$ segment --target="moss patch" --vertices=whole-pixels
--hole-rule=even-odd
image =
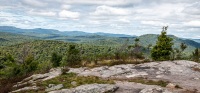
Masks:
[[[148,85],[157,85],[162,87],[166,87],[169,82],[168,82],[161,80],[156,81],[152,80],[150,80],[143,78],[137,78],[128,80],[130,82],[140,83]]]
[[[67,73],[62,75],[61,75],[55,78],[42,82],[38,83],[37,85],[41,87],[45,87],[49,85],[50,84],[55,84],[55,85],[59,84],[63,84],[65,86],[62,88],[71,88],[86,84],[91,84],[95,83],[102,84],[114,84],[114,81],[112,80],[107,79],[107,80],[99,78],[100,77],[90,76],[86,76],[88,77],[82,76],[77,76],[77,74],[73,73]],[[76,82],[76,84],[71,84],[72,82]]]

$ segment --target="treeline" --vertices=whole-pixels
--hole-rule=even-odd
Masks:
[[[16,76],[20,76],[27,75],[31,73],[40,73],[48,71],[51,67],[68,66],[72,67],[89,66],[94,66],[109,65],[122,64],[131,63],[136,64],[144,62],[156,61],[171,60],[191,60],[199,62],[200,52],[198,48],[191,54],[193,55],[186,56],[184,52],[187,46],[184,42],[180,44],[179,48],[174,48],[173,46],[174,44],[173,39],[166,35],[167,33],[167,29],[166,26],[158,37],[155,45],[150,44],[146,46],[142,46],[139,38],[135,38],[134,41],[130,41],[128,38],[121,46],[100,46],[85,44],[66,43],[66,42],[46,40],[36,40],[32,42],[25,43],[4,47],[0,48],[0,78],[7,78]],[[130,42],[134,42],[132,45]]]
[[[33,72],[33,71],[37,70],[38,72],[47,71],[51,68],[53,67],[62,66],[73,66],[85,64],[98,61],[99,60],[109,59],[113,59],[114,57],[114,52],[116,49],[116,47],[102,46],[98,46],[83,44],[67,43],[59,41],[51,41],[35,40],[37,41],[27,43],[19,44],[7,47],[4,47],[0,48],[0,74],[1,76],[10,77],[17,75],[22,75]]]

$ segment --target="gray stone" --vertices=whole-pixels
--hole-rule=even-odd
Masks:
[[[200,64],[195,62],[183,60],[179,60],[177,61],[171,61],[153,62],[135,65],[131,64],[127,64],[111,66],[106,66],[91,68],[84,67],[78,68],[70,68],[70,69],[67,73],[71,72],[76,73],[80,76],[96,76],[98,77],[107,79],[107,78],[111,79],[113,78],[117,80],[125,80],[132,79],[138,77],[142,77],[151,80],[161,80],[171,82],[180,86],[185,90],[190,90],[197,89],[197,92],[200,92],[200,73],[198,70],[194,70],[194,68],[200,69]],[[144,87],[144,85],[136,84],[132,84],[132,81],[130,85],[130,83],[124,83],[126,84],[120,83],[116,83],[116,84],[119,88],[120,89],[115,92],[120,93],[139,93],[141,89],[142,91],[140,92],[146,91],[150,91],[151,92],[155,90],[157,92],[161,91],[162,93],[166,93],[166,88],[162,88],[157,86],[153,86],[147,85]],[[61,75],[61,71],[60,67],[55,69],[51,69],[49,73],[32,75],[32,76],[25,79],[14,86],[14,87],[21,86],[27,84],[31,84],[32,86],[36,86],[36,82],[40,81],[44,81],[58,76]],[[66,89],[59,91],[61,92],[57,91],[56,93],[62,93],[62,91],[64,91],[68,93],[75,93],[73,92],[80,93],[86,93],[85,91],[91,90],[92,91],[98,91],[103,90],[109,88],[110,90],[110,87],[102,85],[94,84],[93,86],[89,85],[85,85],[81,86],[71,89]],[[167,85],[174,89],[172,90],[178,90],[173,86],[169,84]],[[75,82],[71,82],[72,85],[76,85]],[[52,86],[56,86],[54,85],[49,85],[49,87]],[[180,92],[174,92],[177,93],[182,93]],[[91,88],[86,88],[89,86]]]
[[[109,84],[85,84],[87,85],[82,85],[75,88],[69,89],[64,89],[56,91],[52,91],[48,93],[98,93],[113,92],[115,91],[119,88],[117,86]]]
[[[83,68],[71,68],[69,72],[73,72],[76,73],[81,76],[97,76],[103,78],[110,78],[125,79],[129,79],[137,77],[144,77],[148,79],[161,80],[172,82],[178,84],[176,85],[180,85],[183,89],[187,89],[189,90],[194,89],[198,89],[199,92],[200,90],[200,83],[199,79],[200,75],[200,72],[198,71],[193,70],[194,67],[199,68],[200,66],[200,64],[195,62],[183,60],[180,60],[176,61],[171,61],[153,62],[135,65],[131,64],[121,65],[117,65],[109,67],[107,66],[98,67],[90,69],[91,68],[84,68],[88,70],[83,70]]]
[[[49,91],[58,90],[62,88],[63,88],[63,84],[56,85],[54,84],[49,84],[49,85],[45,90],[45,91]]]
[[[47,73],[43,74],[35,74],[27,78],[26,78],[20,82],[19,82],[15,85],[12,87],[18,87],[29,84],[33,86],[31,87],[27,87],[19,89],[16,91],[20,91],[28,89],[35,89],[39,87],[36,87],[36,82],[41,81],[39,82],[51,79],[56,77],[60,75],[61,75],[62,71],[61,73],[61,68],[54,68],[52,69]]]
[[[149,74],[145,72],[139,72],[137,73],[133,73],[130,75],[125,76],[128,78],[138,77],[143,76],[147,76]]]
[[[13,93],[20,92],[21,91],[34,90],[38,90],[40,88],[36,86],[32,86],[30,87],[26,87],[10,92]]]
[[[168,89],[157,88],[146,88],[142,90],[138,93],[173,93],[167,90]]]
[[[78,85],[77,84],[77,82],[74,81],[70,83],[73,85],[74,86]]]
[[[168,88],[173,89],[177,86],[174,84],[170,83],[165,87]]]

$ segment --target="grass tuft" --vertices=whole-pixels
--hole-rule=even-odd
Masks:
[[[63,84],[65,86],[62,88],[73,88],[81,85],[88,84],[98,83],[99,84],[114,84],[114,81],[113,80],[109,80],[108,78],[108,80],[104,79],[94,76],[86,76],[88,77],[82,76],[78,76],[77,74],[73,73],[64,73],[66,74],[62,74],[62,75],[57,77],[43,82],[39,82],[37,85],[41,87],[45,87],[44,88],[50,84],[55,84],[55,85],[59,84]],[[76,82],[76,85],[70,83],[75,82]]]
[[[140,83],[148,85],[157,85],[162,87],[166,87],[169,82],[168,82],[161,80],[156,81],[152,80],[150,80],[140,77],[141,78],[137,78],[128,80],[130,82]]]

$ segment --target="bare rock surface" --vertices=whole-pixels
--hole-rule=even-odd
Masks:
[[[50,93],[103,93],[107,92],[122,93],[200,93],[200,64],[190,61],[183,60],[180,60],[176,61],[171,61],[153,62],[135,65],[133,64],[129,64],[110,66],[106,66],[91,68],[84,67],[78,68],[70,68],[70,69],[67,73],[71,72],[76,73],[80,76],[95,76],[100,77],[106,79],[112,79],[116,80],[114,85],[110,84],[88,84],[79,86],[75,88],[69,89],[63,89],[59,90],[63,86],[58,84],[59,85],[49,86],[46,90],[46,91],[50,91]],[[51,69],[50,72],[43,74],[36,74],[29,77],[20,82],[17,83],[14,87],[25,85],[32,85],[17,90],[12,92],[19,92],[25,90],[37,90],[36,82],[40,82],[57,77],[58,76],[62,74],[61,68],[57,68],[55,69]],[[155,85],[147,85],[138,83],[130,82],[126,81],[136,78],[140,78],[141,77],[150,80],[155,80],[155,81],[159,80],[168,81],[169,83],[166,87],[162,87]],[[176,86],[177,85],[183,89],[177,89]],[[71,84],[76,85],[76,82],[71,82]]]
[[[52,91],[48,93],[107,93],[105,92],[110,93],[112,93],[118,89],[118,87],[114,85],[108,84],[88,84],[86,85],[82,85],[75,88],[69,89],[64,89],[56,91]]]
[[[13,93],[17,93],[21,91],[34,90],[36,90],[40,88],[36,86],[32,86],[30,87],[26,87],[10,92]]]
[[[42,81],[40,82],[54,78],[60,75],[61,75],[62,71],[61,73],[61,68],[53,68],[55,69],[51,69],[48,73],[42,74],[35,74],[27,78],[26,78],[20,82],[19,82],[15,85],[12,87],[18,87],[26,85],[31,85],[31,86],[23,88],[17,90],[19,93],[19,91],[30,90],[34,90],[32,89],[36,90],[39,88],[35,86],[35,83],[39,81]]]
[[[58,90],[64,87],[63,84],[59,84],[57,85],[53,84],[49,84],[49,85],[45,90],[45,91],[49,91]]]
[[[200,64],[199,64],[195,62],[183,60],[180,60],[176,61],[169,61],[157,62],[153,62],[135,65],[131,64],[123,65],[117,65],[109,67],[107,66],[98,67],[90,69],[91,68],[70,68],[70,71],[68,72],[73,72],[79,74],[77,75],[86,76],[96,76],[104,78],[113,78],[124,79],[140,77],[144,77],[150,79],[157,80],[161,80],[168,81],[174,84],[178,85],[184,89],[193,90],[197,89],[200,93],[200,79],[199,81],[200,76],[200,72],[193,69],[193,68],[197,68],[200,67]]]

